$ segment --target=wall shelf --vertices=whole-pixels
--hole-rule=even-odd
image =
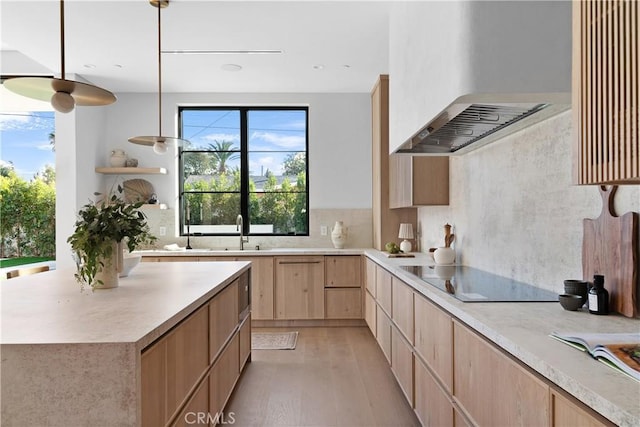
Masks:
[[[167,174],[166,168],[160,167],[152,167],[148,168],[136,167],[96,167],[94,172],[98,173],[115,175],[152,174]]]
[[[164,210],[168,209],[168,206],[166,204],[162,203],[158,203],[154,204],[143,204],[141,207],[141,209],[157,209]]]

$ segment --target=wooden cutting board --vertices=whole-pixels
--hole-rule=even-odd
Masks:
[[[629,212],[619,217],[614,212],[614,197],[618,186],[599,186],[603,205],[601,214],[597,219],[583,219],[583,240],[582,255],[583,279],[592,282],[595,274],[605,275],[605,287],[608,291],[610,296],[609,308],[611,312],[617,312],[629,317],[635,317],[637,313],[638,263],[638,212]]]

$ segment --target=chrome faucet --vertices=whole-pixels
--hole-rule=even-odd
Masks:
[[[241,214],[239,214],[236,219],[237,232],[238,230],[240,234],[240,250],[244,250],[244,243],[248,243],[249,241],[248,237],[244,237],[243,232],[243,218]]]

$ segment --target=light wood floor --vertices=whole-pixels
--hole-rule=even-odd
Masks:
[[[261,328],[254,331],[299,330],[296,350],[252,350],[252,363],[247,365],[225,410],[226,415],[233,411],[236,425],[246,427],[262,426],[266,427],[287,426],[346,426],[350,427],[361,426],[420,426],[419,422],[401,391],[382,352],[367,327],[316,328]]]

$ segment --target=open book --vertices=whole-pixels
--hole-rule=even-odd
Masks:
[[[564,333],[553,332],[550,336],[574,347],[586,352],[596,359],[615,369],[619,370],[640,382],[640,333]]]

